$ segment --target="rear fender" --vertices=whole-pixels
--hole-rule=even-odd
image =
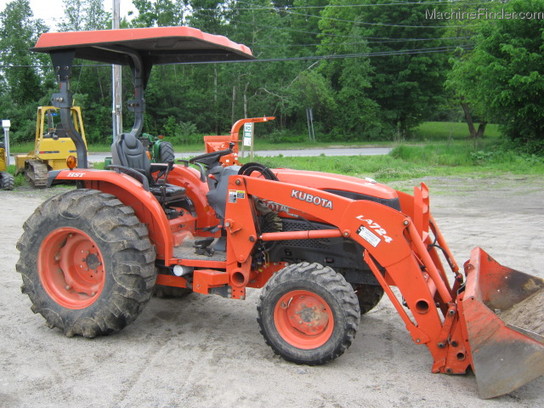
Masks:
[[[132,207],[141,222],[147,225],[150,238],[155,245],[158,259],[168,260],[172,258],[173,239],[168,220],[161,206],[155,197],[144,188],[142,184],[130,176],[112,171],[88,169],[73,169],[50,172],[50,184],[69,183],[77,183],[80,187],[98,190],[113,195],[126,205]]]
[[[199,230],[199,235],[205,236],[207,231],[218,225],[220,221],[212,207],[208,204],[207,195],[209,188],[207,182],[202,180],[201,175],[198,170],[188,166],[174,165],[168,177],[168,183],[186,188],[186,193],[188,197],[194,205],[194,210],[197,215],[197,220],[196,229]]]

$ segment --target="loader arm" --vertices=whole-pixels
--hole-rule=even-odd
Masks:
[[[428,189],[423,185],[416,189],[414,196],[400,193],[401,211],[368,200],[354,200],[321,190],[294,184],[247,176],[232,176],[230,180],[225,221],[228,237],[227,271],[233,274],[231,281],[243,286],[252,279],[248,265],[255,242],[294,239],[309,239],[331,237],[342,237],[354,240],[364,248],[364,259],[394,305],[416,344],[425,344],[433,357],[432,371],[436,373],[463,374],[470,368],[483,378],[478,381],[481,396],[487,398],[507,393],[544,373],[541,362],[544,357],[544,347],[540,341],[516,333],[514,341],[522,349],[529,347],[531,358],[536,359],[537,365],[530,363],[530,373],[522,378],[508,379],[508,368],[493,365],[495,370],[507,372],[495,381],[490,372],[478,371],[474,358],[479,355],[482,346],[493,349],[495,339],[478,337],[470,333],[492,323],[504,326],[492,311],[483,321],[476,321],[472,316],[474,308],[468,305],[459,305],[458,292],[464,294],[465,286],[456,263],[429,211]],[[259,233],[253,223],[254,205],[252,200],[256,198],[280,202],[285,206],[334,226],[336,230]],[[435,247],[442,249],[455,281],[453,288],[449,282]],[[468,273],[471,283],[466,292],[477,291],[481,283],[478,278]],[[517,302],[542,287],[542,280],[534,278],[532,291],[518,296]],[[391,286],[399,288],[402,299],[397,298]],[[488,352],[481,360],[488,362],[490,357]],[[523,351],[516,354],[518,359],[525,355]],[[486,265],[479,273],[486,274]],[[525,364],[518,361],[518,368]]]
[[[250,256],[256,237],[252,229],[244,226],[251,225],[252,203],[249,197],[278,201],[286,206],[319,219],[323,222],[337,227],[336,235],[352,239],[365,248],[365,260],[369,263],[376,278],[382,285],[403,319],[415,342],[427,345],[435,361],[432,371],[439,372],[464,373],[468,366],[467,351],[458,326],[457,313],[453,295],[434,264],[410,216],[381,204],[363,200],[353,200],[320,190],[292,184],[252,177],[231,177],[225,222],[229,236],[228,259],[244,262]],[[284,239],[303,239],[300,231],[261,234],[258,238],[264,241]],[[410,316],[390,289],[389,285],[397,286],[411,312]],[[452,342],[456,345],[454,354],[463,357],[448,362]],[[446,306],[446,318],[435,305],[436,301]],[[311,231],[306,238],[318,238],[319,231]],[[331,234],[331,230],[324,230],[322,234]]]

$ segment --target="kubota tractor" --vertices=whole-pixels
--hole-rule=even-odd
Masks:
[[[275,353],[292,362],[312,365],[325,363],[343,354],[354,340],[361,315],[376,305],[385,292],[417,345],[426,345],[433,359],[432,372],[461,375],[471,368],[475,373],[481,397],[488,398],[504,394],[544,374],[544,343],[542,322],[522,318],[543,304],[544,280],[503,266],[477,247],[461,272],[429,210],[429,193],[424,184],[415,188],[413,196],[369,180],[318,172],[268,168],[255,162],[239,166],[230,143],[237,143],[237,135],[225,146],[225,140],[211,141],[207,153],[176,164],[150,164],[139,138],[143,126],[144,92],[153,64],[238,60],[254,58],[247,47],[188,27],[165,27],[87,32],[43,33],[33,51],[50,53],[61,90],[52,99],[60,111],[62,123],[77,147],[78,167],[49,172],[49,184],[73,183],[76,188],[45,201],[27,221],[17,246],[21,253],[17,266],[23,280],[22,290],[30,297],[33,311],[42,314],[49,326],[59,328],[66,335],[92,337],[116,332],[135,320],[155,289],[168,289],[169,294],[195,292],[243,300],[248,288],[262,288],[257,316],[263,336]],[[73,58],[81,58],[105,63],[131,66],[136,97],[128,103],[136,118],[131,132],[122,134],[112,146],[113,163],[110,170],[87,170],[86,146],[70,120],[71,95],[68,84]]]

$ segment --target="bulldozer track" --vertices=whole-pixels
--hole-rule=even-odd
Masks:
[[[28,160],[26,166],[25,176],[32,186],[36,188],[43,188],[47,186],[48,172],[48,168],[46,164],[39,160]]]

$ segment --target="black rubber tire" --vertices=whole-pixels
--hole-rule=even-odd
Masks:
[[[182,298],[187,296],[192,293],[192,289],[185,288],[173,287],[161,285],[156,285],[153,292],[153,296],[160,298]]]
[[[261,333],[264,337],[266,342],[275,352],[286,360],[299,364],[317,365],[323,364],[340,356],[349,348],[356,334],[360,318],[359,303],[351,285],[347,283],[343,276],[337,273],[331,268],[315,263],[304,263],[290,265],[279,271],[272,277],[262,291],[258,308],[258,321]],[[326,342],[319,347],[307,349],[297,347],[288,342],[280,333],[276,325],[274,313],[276,305],[285,294],[299,290],[310,292],[319,296],[326,302],[334,318],[334,325],[332,333]]]
[[[159,145],[159,158],[158,158],[160,163],[167,163],[175,161],[175,154],[173,145],[169,142],[162,141]]]
[[[384,290],[381,286],[362,284],[353,284],[353,287],[357,296],[359,303],[361,315],[368,313],[371,310],[379,303],[382,298],[384,294]]]
[[[155,259],[156,255],[154,247],[149,239],[147,227],[139,221],[132,208],[125,205],[115,197],[96,190],[77,189],[52,197],[39,206],[24,224],[24,232],[16,245],[21,254],[15,269],[22,275],[23,284],[20,290],[28,295],[32,303],[32,312],[42,314],[50,328],[59,328],[68,337],[79,335],[90,338],[100,335],[106,335],[120,330],[135,320],[151,297],[156,278]],[[99,249],[103,258],[104,286],[96,300],[86,307],[77,309],[64,307],[47,293],[38,270],[38,257],[45,238],[57,232],[61,228],[69,228],[82,232],[91,238]]]
[[[7,190],[13,190],[15,184],[13,175],[10,173],[6,172],[2,172],[1,174],[0,185],[0,189]]]

